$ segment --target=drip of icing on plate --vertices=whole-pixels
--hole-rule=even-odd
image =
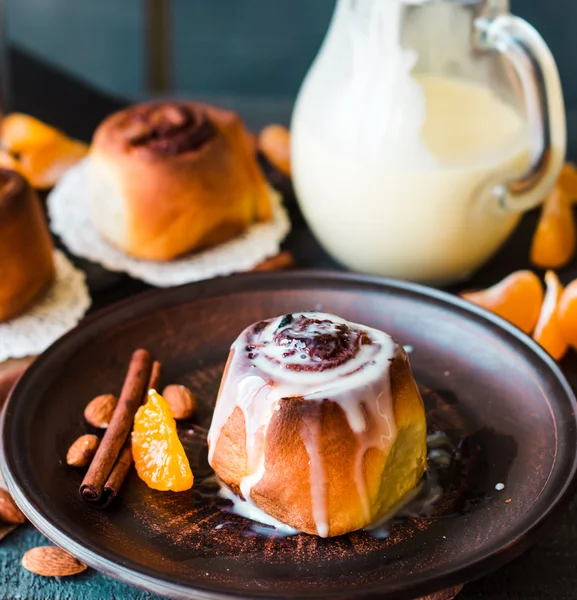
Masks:
[[[247,503],[242,505],[246,516],[262,522],[262,517],[252,499],[251,492],[265,474],[265,451],[267,428],[282,398],[296,398],[317,403],[320,411],[324,400],[330,400],[340,406],[358,440],[353,478],[367,516],[370,520],[370,502],[363,472],[363,458],[368,449],[374,447],[388,451],[396,436],[396,429],[391,391],[390,372],[391,359],[402,350],[391,337],[378,330],[351,323],[337,316],[315,312],[304,312],[259,322],[247,328],[232,345],[228,372],[224,378],[208,435],[209,461],[211,465],[217,442],[224,426],[237,406],[242,410],[246,429],[246,449],[248,473],[240,482],[240,490]],[[308,419],[302,423],[301,437],[309,456],[311,505],[318,536],[327,537],[329,533],[324,462],[319,450],[320,436],[320,419]],[[250,514],[256,508],[261,518]]]

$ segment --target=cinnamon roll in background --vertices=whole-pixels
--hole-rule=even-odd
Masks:
[[[10,170],[0,169],[0,323],[17,316],[28,308],[48,286],[54,278],[55,273],[52,241],[44,217],[39,198],[26,180],[19,174]]]
[[[210,464],[227,489],[275,519],[300,531],[325,537],[335,536],[370,526],[386,516],[415,489],[423,475],[426,463],[426,425],[423,404],[403,348],[384,332],[348,322],[334,315],[304,312],[259,322],[246,329],[232,345],[222,381],[208,437]]]
[[[89,158],[90,172],[89,189],[92,219],[101,236],[126,253],[137,258],[162,261],[172,259],[187,252],[211,246],[235,237],[255,222],[268,220],[271,215],[270,192],[257,163],[248,134],[239,116],[234,113],[194,102],[163,102],[134,106],[114,114],[105,120],[95,132]]]

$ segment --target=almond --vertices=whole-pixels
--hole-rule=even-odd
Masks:
[[[164,388],[163,396],[170,406],[172,412],[175,419],[179,420],[191,418],[195,412],[197,407],[197,401],[195,396],[189,389],[182,385],[176,384],[172,384]]]
[[[84,413],[85,420],[91,425],[97,428],[107,428],[109,424],[117,404],[118,400],[113,394],[104,394],[94,398],[86,407]]]
[[[70,447],[67,453],[66,460],[68,465],[76,467],[85,467],[89,465],[93,458],[100,442],[99,438],[95,435],[91,434],[87,434],[78,438]]]
[[[55,546],[41,546],[27,551],[22,558],[22,566],[29,571],[38,575],[49,577],[64,577],[77,574],[86,570],[87,566],[67,552]]]
[[[0,489],[0,522],[8,524],[21,524],[25,523],[26,519],[24,515],[17,506],[9,493],[5,489]]]

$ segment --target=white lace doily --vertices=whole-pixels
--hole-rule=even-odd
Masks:
[[[84,315],[90,306],[91,301],[83,272],[75,268],[62,252],[54,250],[56,273],[55,279],[51,286],[27,312],[9,321],[0,324],[0,362],[12,358],[18,358],[39,354],[65,333],[74,327]]]
[[[125,272],[133,277],[159,287],[168,287],[249,270],[267,258],[279,252],[280,244],[290,230],[290,221],[279,194],[271,189],[273,212],[271,222],[255,224],[239,237],[204,251],[187,255],[169,262],[159,262],[134,259],[111,245],[100,236],[91,221],[86,184],[87,176],[87,158],[67,172],[48,197],[48,208],[51,230],[58,235],[73,254],[101,264],[108,270]]]

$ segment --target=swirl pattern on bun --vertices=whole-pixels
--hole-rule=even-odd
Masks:
[[[334,315],[304,312],[259,322],[246,329],[232,345],[209,432],[209,462],[224,485],[235,494],[276,519],[298,530],[324,537],[333,536],[369,526],[385,516],[417,486],[424,472],[426,451],[426,426],[423,405],[403,348],[383,332],[349,322]]]

